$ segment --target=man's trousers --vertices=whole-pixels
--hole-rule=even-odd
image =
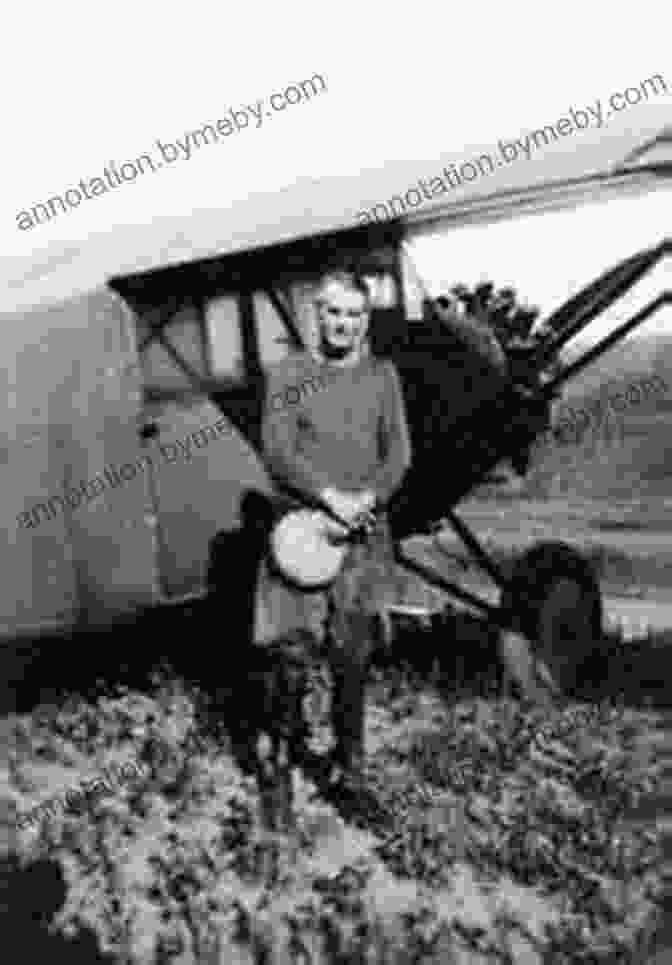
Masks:
[[[323,646],[333,679],[332,706],[332,721],[336,743],[335,757],[338,764],[347,769],[359,763],[364,753],[364,709],[366,680],[374,642],[373,625],[381,597],[394,579],[394,566],[391,540],[387,520],[379,517],[373,531],[366,540],[351,547],[338,577],[327,590],[305,592],[291,586],[275,570],[267,557],[260,566],[255,605],[254,643],[263,645],[298,628],[309,629]]]

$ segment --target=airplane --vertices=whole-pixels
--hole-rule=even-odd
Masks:
[[[620,197],[668,196],[672,172],[668,126],[638,136],[623,122],[619,141],[595,142],[590,165],[576,153],[549,151],[549,165],[540,163],[534,180],[523,163],[481,181],[466,199],[434,202],[391,218],[357,225],[356,211],[371,208],[361,199],[396,196],[399,184],[414,183],[409,163],[351,179],[315,181],[234,205],[229,212],[207,211],[180,219],[161,218],[141,229],[118,229],[55,253],[5,283],[2,319],[5,345],[3,375],[8,401],[0,437],[6,541],[2,545],[3,592],[0,596],[0,634],[7,648],[129,619],[158,608],[175,608],[209,596],[213,547],[229,561],[228,599],[241,612],[231,625],[246,628],[256,562],[245,516],[245,494],[274,495],[258,449],[266,368],[291,348],[303,345],[302,323],[312,280],[327,266],[357,265],[375,291],[370,334],[374,352],[392,358],[400,370],[411,430],[415,463],[391,512],[399,562],[483,613],[487,619],[534,634],[556,581],[580,575],[579,618],[595,632],[602,600],[585,564],[571,548],[531,549],[522,559],[513,583],[504,576],[454,510],[457,505],[507,458],[524,474],[532,444],[548,427],[553,401],[571,377],[670,301],[668,289],[581,357],[558,371],[559,354],[575,335],[670,253],[670,238],[656,238],[543,319],[543,336],[510,353],[508,371],[500,371],[455,332],[428,293],[414,294],[408,242],[423,232],[468,225],[489,225],[527,213],[547,213]],[[496,608],[409,558],[402,549],[405,536],[435,530],[437,523],[452,525],[476,561],[502,589],[502,604]],[[547,573],[531,598],[530,570]],[[614,142],[623,147],[621,164],[614,164]],[[441,468],[440,453],[450,451],[450,467]]]

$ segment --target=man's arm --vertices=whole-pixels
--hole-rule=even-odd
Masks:
[[[278,483],[298,492],[311,500],[320,499],[329,482],[323,474],[319,473],[299,450],[298,443],[298,409],[296,405],[284,404],[278,407],[273,408],[273,399],[278,397],[283,401],[288,382],[281,376],[272,372],[269,376],[262,423],[262,445],[267,468],[271,475]]]
[[[381,415],[381,435],[382,459],[377,470],[368,482],[369,487],[375,492],[377,501],[383,505],[387,504],[400,486],[406,473],[410,467],[412,454],[409,431],[406,416],[403,395],[397,370],[392,363],[385,363],[385,378],[386,382]]]

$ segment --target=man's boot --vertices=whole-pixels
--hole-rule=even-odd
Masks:
[[[332,722],[336,744],[333,755],[334,762],[341,772],[341,783],[356,792],[364,786],[364,720],[365,698],[365,673],[359,660],[353,659],[333,670],[334,690],[332,700]]]

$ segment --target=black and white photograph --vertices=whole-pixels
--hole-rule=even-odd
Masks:
[[[4,407],[0,425],[0,960],[135,965],[574,965],[672,965],[672,73],[669,69],[669,10],[533,9],[525,4],[464,10],[355,4],[172,8],[154,3],[99,12],[72,2],[49,10],[30,1],[10,16],[5,88],[10,100],[0,223],[0,310]]]

